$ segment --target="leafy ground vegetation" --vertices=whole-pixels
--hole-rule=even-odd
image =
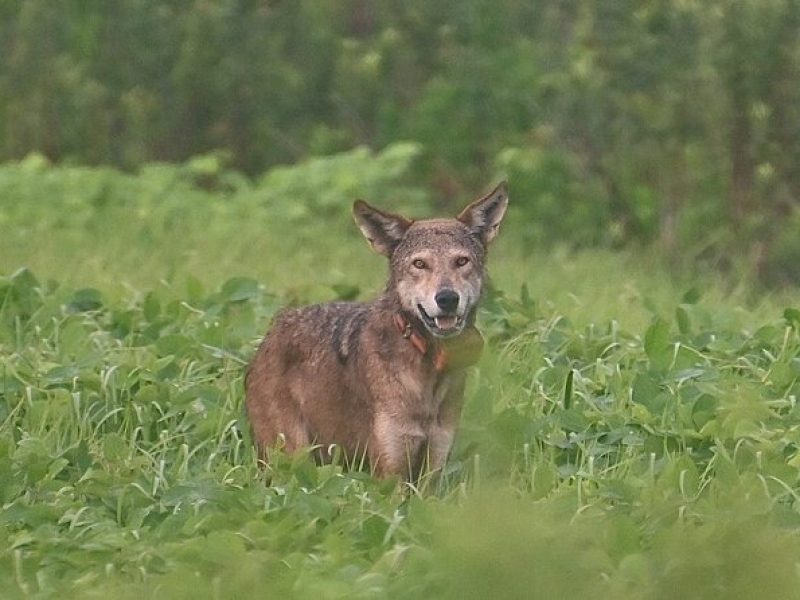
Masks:
[[[513,212],[491,259],[495,284],[479,317],[489,348],[471,377],[460,435],[444,477],[408,489],[335,466],[316,467],[304,457],[283,457],[264,470],[257,467],[242,409],[244,367],[274,311],[289,303],[366,296],[382,284],[383,267],[349,223],[349,201],[357,195],[416,214],[431,210],[424,191],[400,183],[415,147],[401,144],[374,156],[360,150],[271,172],[256,182],[221,171],[211,156],[178,166],[152,165],[131,176],[108,169],[53,167],[38,156],[0,167],[0,418],[0,587],[3,597],[228,598],[284,596],[334,598],[795,598],[800,596],[800,406],[800,312],[791,295],[756,296],[751,287],[708,275],[666,278],[652,256],[601,252],[538,254],[524,243],[524,228]]]

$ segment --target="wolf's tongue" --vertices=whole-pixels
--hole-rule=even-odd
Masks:
[[[439,316],[434,318],[435,323],[438,328],[442,330],[448,330],[454,328],[457,322],[457,318],[454,316]]]

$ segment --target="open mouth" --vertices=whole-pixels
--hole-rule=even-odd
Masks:
[[[417,304],[417,308],[423,322],[430,331],[435,335],[442,337],[452,336],[460,333],[463,325],[463,318],[456,315],[441,315],[434,317],[429,316],[424,309],[421,304]]]

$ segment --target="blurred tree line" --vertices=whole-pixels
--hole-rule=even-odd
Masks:
[[[398,140],[414,140],[422,150],[415,172],[445,205],[485,186],[501,172],[510,178],[519,215],[530,223],[524,233],[532,243],[612,246],[657,243],[676,261],[704,259],[721,265],[741,257],[764,279],[775,282],[800,279],[800,0],[380,0],[2,0],[0,7],[0,160],[16,159],[36,150],[54,160],[135,168],[149,161],[179,161],[210,151],[224,151],[234,168],[253,175],[275,165],[363,146],[380,149]]]

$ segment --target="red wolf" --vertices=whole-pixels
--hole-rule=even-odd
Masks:
[[[331,457],[336,446],[350,463],[366,459],[376,477],[396,476],[414,482],[424,468],[442,469],[451,447],[462,406],[466,367],[476,363],[484,341],[474,326],[476,308],[485,282],[486,249],[497,233],[509,203],[506,182],[466,207],[456,218],[413,220],[376,209],[360,199],[353,206],[354,220],[373,248],[390,260],[389,278],[384,293],[370,302],[335,302],[281,311],[250,364],[246,378],[246,408],[261,458],[268,459],[269,448],[280,447],[289,453],[316,444],[318,461]]]

